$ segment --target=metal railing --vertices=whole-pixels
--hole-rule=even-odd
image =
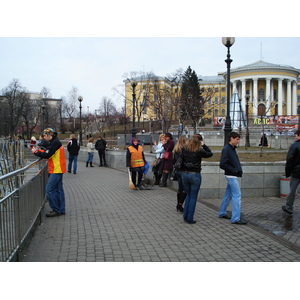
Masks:
[[[18,254],[26,244],[27,241],[38,222],[41,222],[41,211],[45,202],[45,188],[48,179],[47,164],[47,160],[39,159],[22,168],[9,173],[0,177],[0,184],[2,188],[2,192],[0,200],[0,262],[9,261],[18,261],[19,259]]]

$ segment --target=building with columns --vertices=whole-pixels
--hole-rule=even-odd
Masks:
[[[300,70],[290,66],[271,63],[263,61],[257,61],[257,62],[231,69],[230,79],[231,83],[231,95],[236,92],[240,100],[241,107],[244,112],[248,111],[249,120],[251,124],[255,118],[274,116],[292,117],[300,115]],[[214,76],[198,76],[200,85],[204,91],[203,95],[207,100],[204,105],[204,119],[210,120],[223,119],[226,115],[226,92],[227,72],[221,72]],[[163,87],[163,91],[152,103],[157,103],[157,99],[161,99],[164,104],[172,104],[169,100],[177,94],[180,89],[180,85],[176,85],[165,77],[157,76],[155,80],[146,79],[148,86],[158,86]],[[137,78],[137,86],[136,113],[137,115],[139,111],[139,107],[144,108],[148,108],[143,110],[143,120],[155,119],[150,99],[152,93],[147,92],[147,97],[141,97],[138,100],[138,96],[146,92],[145,79]],[[132,106],[132,93],[131,82],[125,81],[126,93],[126,102],[127,116],[131,116]],[[165,111],[172,111],[169,105]],[[177,118],[174,114],[171,118]]]
[[[249,98],[249,107],[252,108],[252,116],[269,115],[286,115],[293,116],[297,115],[298,106],[299,88],[299,80],[300,70],[290,66],[284,65],[274,64],[262,61],[259,61],[254,63],[236,68],[231,70],[231,76],[232,90],[233,92],[237,91],[241,98],[243,109],[246,105],[246,99]]]
[[[259,61],[254,63],[236,68],[231,69],[230,79],[231,85],[231,95],[236,92],[241,100],[241,107],[245,113],[246,105],[248,105],[250,117],[263,116],[295,116],[299,114],[300,108],[300,70],[290,66],[270,63],[263,61]],[[224,73],[220,73],[216,76],[199,76],[200,84],[215,89],[215,93],[213,99],[206,104],[206,111],[205,118],[220,116],[225,116],[226,112],[226,84],[227,72]]]

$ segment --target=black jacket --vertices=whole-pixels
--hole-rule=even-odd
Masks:
[[[42,158],[49,159],[62,145],[62,143],[58,140],[59,139],[55,136],[54,135],[48,144],[45,150],[42,150],[42,149],[34,153],[34,155],[35,155]]]
[[[105,150],[106,148],[107,143],[104,139],[100,139],[96,141],[95,145],[95,149],[99,151],[100,150]]]
[[[298,140],[291,145],[287,154],[285,170],[285,173],[286,177],[290,177],[291,176],[295,178],[300,178],[300,140]]]
[[[67,145],[67,149],[70,155],[78,155],[80,148],[79,142],[78,142],[76,138],[72,138],[74,139],[69,140]]]
[[[228,143],[229,144],[225,145],[222,151],[220,162],[220,168],[224,170],[225,171],[225,175],[230,175],[240,177],[242,177],[242,169],[238,156],[236,152],[236,147],[233,146]]]
[[[212,156],[213,156],[213,154],[210,149],[209,147],[204,144],[202,148],[196,152],[192,152],[188,151],[184,146],[182,149],[182,163],[181,170],[183,171],[200,173],[202,168],[201,167],[202,158],[208,158]]]

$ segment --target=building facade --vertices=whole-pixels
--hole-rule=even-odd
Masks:
[[[270,63],[263,61],[258,61],[251,64],[231,69],[230,79],[231,85],[231,94],[237,93],[241,102],[241,108],[245,112],[247,107],[249,117],[253,119],[259,116],[296,116],[300,114],[300,70],[290,66]],[[135,79],[137,84],[135,89],[137,109],[136,113],[144,107],[143,118],[145,120],[155,117],[155,110],[152,110],[150,103],[161,100],[167,102],[165,109],[169,111],[170,109],[169,105],[176,100],[180,86],[164,77],[157,77],[156,83],[152,82],[145,78],[140,77]],[[199,83],[203,91],[203,97],[209,96],[205,102],[204,107],[204,118],[213,120],[217,117],[226,117],[226,111],[227,97],[226,92],[227,72],[220,73],[215,76],[199,76]],[[125,79],[127,116],[132,120],[132,82]],[[155,84],[157,92],[159,90],[163,91],[160,95],[156,95],[156,100],[146,102],[148,96],[148,100],[155,95]],[[171,117],[176,118],[176,113]]]

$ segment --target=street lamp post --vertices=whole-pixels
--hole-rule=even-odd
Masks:
[[[133,117],[132,128],[132,137],[136,137],[135,119],[135,110],[136,98],[135,89],[137,85],[137,84],[134,80],[131,84],[133,93],[132,96],[133,109],[132,113]]]
[[[247,93],[245,97],[246,99],[246,123],[247,121],[246,126],[246,135],[245,148],[250,147],[250,143],[249,130],[249,123],[248,125],[249,119],[249,103],[250,95],[248,94]]]
[[[82,144],[82,125],[81,120],[82,122],[81,117],[81,112],[82,108],[81,103],[83,101],[83,97],[81,95],[80,97],[79,95],[78,100],[80,104],[79,106],[80,114],[80,125],[79,138],[79,142],[82,147],[83,142]]]
[[[235,38],[233,37],[224,37],[222,38],[222,42],[227,48],[227,58],[225,61],[227,64],[227,111],[225,124],[224,129],[224,145],[226,145],[228,143],[229,135],[232,130],[230,115],[230,67],[232,60],[231,58],[230,60],[230,47],[234,44],[235,40]]]
[[[46,105],[42,104],[44,105],[41,105],[42,111],[42,132],[45,128],[45,111]]]

